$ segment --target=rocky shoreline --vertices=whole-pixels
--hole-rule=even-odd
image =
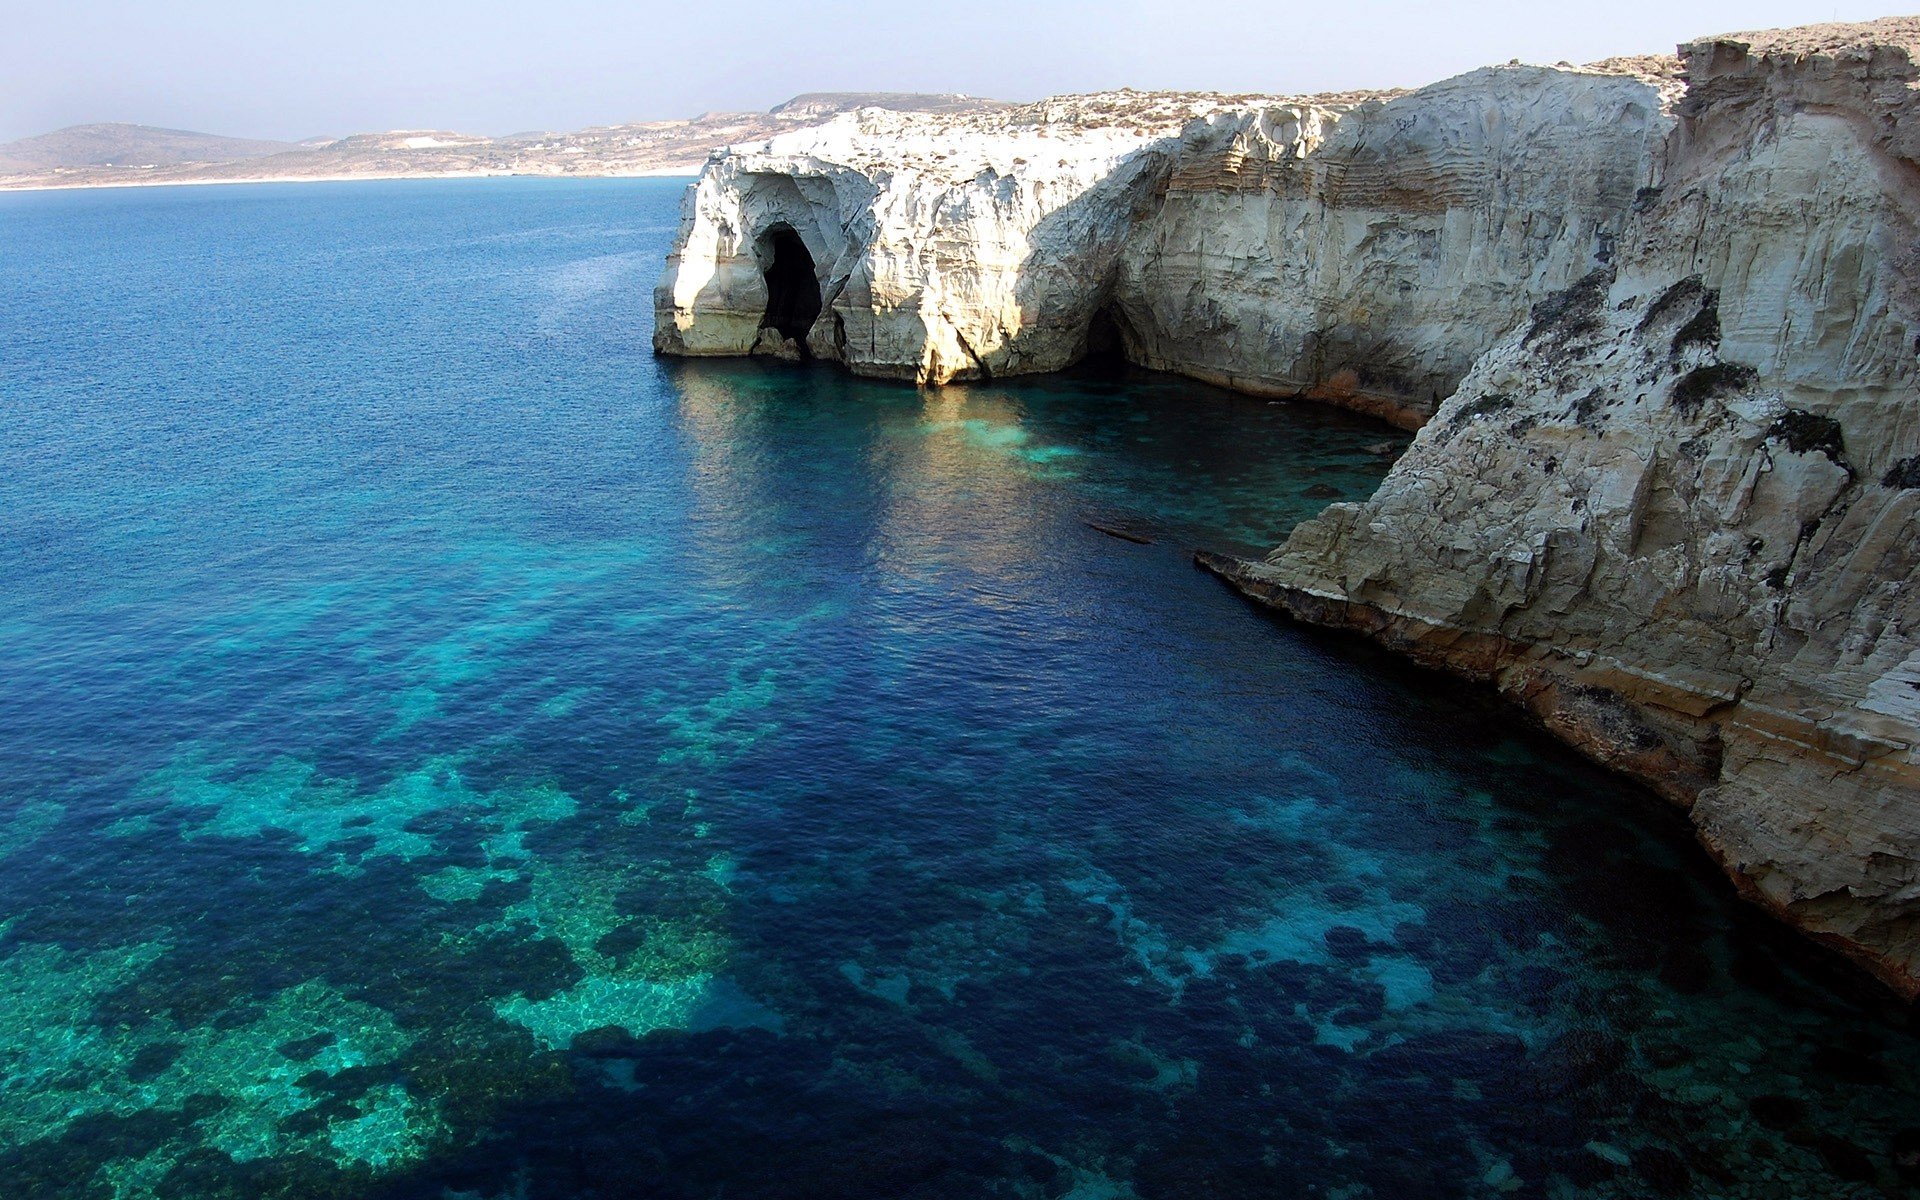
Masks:
[[[1261,562],[1203,561],[1250,596],[1312,623],[1359,631],[1421,662],[1493,684],[1571,745],[1687,807],[1701,840],[1747,896],[1854,958],[1911,999],[1920,980],[1920,475],[1920,17],[1715,37],[1682,46],[1676,59],[1487,69],[1402,95],[1266,98],[1118,93],[965,116],[864,112],[716,157],[694,188],[656,302],[661,353],[809,356],[927,385],[1056,369],[1103,351],[1257,394],[1322,399],[1421,430],[1373,499],[1330,507]]]

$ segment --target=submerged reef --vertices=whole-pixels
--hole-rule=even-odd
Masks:
[[[95,1181],[117,1200],[161,1200],[174,1195],[169,1180],[198,1154],[211,1153],[237,1163],[310,1160],[362,1177],[416,1163],[441,1132],[436,1106],[397,1081],[380,1079],[414,1041],[381,1008],[349,999],[319,980],[303,983],[224,1011],[213,1021],[184,1026],[162,1013],[141,1022],[73,1026],[73,1016],[107,1003],[168,951],[157,942],[80,954],[34,944],[0,957],[0,974],[9,998],[0,1043],[0,1135],[8,1145],[45,1144],[81,1127],[116,1121],[128,1125],[127,1154],[100,1167]],[[78,1195],[89,1180],[70,1178],[65,1194]],[[72,1168],[54,1158],[45,1169]]]
[[[118,820],[106,839],[213,841],[300,863],[302,906],[321,911],[340,901],[332,888],[374,889],[402,926],[380,939],[411,947],[393,969],[410,979],[397,994],[358,965],[336,985],[333,971],[264,991],[291,966],[271,942],[241,935],[226,953],[253,967],[246,985],[178,952],[164,925],[152,941],[88,951],[4,939],[15,923],[0,926],[0,981],[9,997],[0,1040],[0,1158],[7,1176],[38,1180],[48,1195],[98,1194],[120,1200],[157,1200],[202,1194],[195,1176],[224,1177],[233,1165],[261,1164],[289,1195],[347,1194],[472,1138],[475,1120],[568,1087],[559,1056],[582,1035],[778,1025],[778,1018],[726,981],[729,857],[708,845],[703,824],[660,803],[636,807],[620,792],[599,810],[627,850],[620,856],[528,844],[581,816],[576,798],[548,782],[476,788],[455,759],[434,759],[370,791],[283,756],[254,773],[195,751],[152,773],[133,793],[144,820]],[[111,1124],[113,1153],[85,1179],[70,1174]]]

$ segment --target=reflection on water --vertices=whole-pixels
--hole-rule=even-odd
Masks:
[[[0,1191],[9,1197],[927,1197],[1884,1196],[1917,1182],[1920,1052],[1906,1016],[1734,902],[1671,812],[1526,735],[1480,697],[1351,644],[1267,620],[1187,564],[1192,547],[1255,553],[1331,499],[1365,496],[1405,438],[1357,419],[1132,372],[924,392],[812,370],[652,360],[642,311],[678,196],[660,182],[505,182],[0,196],[0,398],[11,427],[0,484],[0,855]]]

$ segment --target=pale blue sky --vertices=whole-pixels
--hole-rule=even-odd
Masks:
[[[1012,99],[1121,86],[1281,92],[1424,83],[1490,62],[1585,60],[1623,53],[1662,51],[1689,37],[1732,30],[1886,15],[1886,9],[1865,5],[1784,0],[1612,0],[1605,4],[1536,0],[1443,4],[1390,0],[1112,0],[963,0],[856,3],[851,0],[756,0],[473,2],[206,0],[23,0],[0,23],[0,141],[80,122],[117,120],[277,139],[423,126],[495,134],[770,106],[797,92],[813,90],[959,91]]]

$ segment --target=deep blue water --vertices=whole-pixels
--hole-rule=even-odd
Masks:
[[[677,216],[677,182],[515,181],[160,189],[0,197],[0,1196],[186,1200],[202,1197],[1003,1197],[1882,1196],[1911,1185],[1920,1133],[1920,1046],[1905,1014],[1736,902],[1670,811],[1526,733],[1478,693],[1254,611],[1187,562],[1193,547],[1254,554],[1332,498],[1365,496],[1405,438],[1362,420],[1132,372],[920,393],[817,370],[652,359],[649,292]],[[1143,546],[1094,532],[1089,520],[1152,538]]]

